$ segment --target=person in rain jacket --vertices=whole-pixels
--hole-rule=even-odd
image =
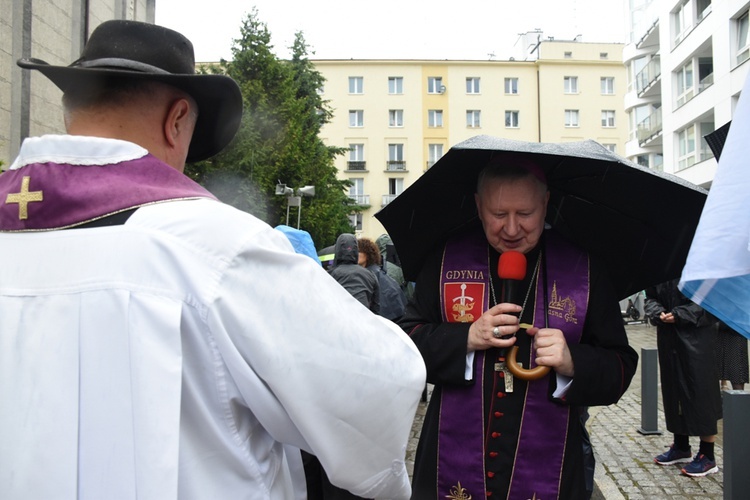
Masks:
[[[404,293],[408,302],[414,295],[414,283],[405,280],[402,269],[399,264],[399,260],[390,236],[386,234],[381,234],[375,241],[381,256],[381,268],[386,272],[388,276],[395,280]]]
[[[683,474],[696,477],[718,472],[714,454],[714,443],[718,432],[717,421],[722,418],[722,407],[717,368],[715,360],[716,318],[683,295],[677,287],[677,279],[647,289],[644,310],[651,323],[657,327],[657,344],[661,378],[662,396],[667,430],[674,434],[674,441],[668,450],[653,459],[659,465],[669,465],[679,463],[689,463],[681,469]],[[693,457],[689,443],[689,436],[700,436],[699,452]]]
[[[355,298],[373,312],[377,314],[380,310],[379,297],[379,284],[375,275],[358,264],[359,252],[357,240],[353,234],[345,233],[339,235],[335,244],[334,255],[334,265],[329,274]]]
[[[407,302],[405,293],[394,279],[387,275],[381,266],[381,257],[378,248],[374,242],[367,238],[358,238],[359,252],[359,264],[370,271],[377,277],[379,285],[379,291],[380,315],[388,319],[395,321],[403,315]]]

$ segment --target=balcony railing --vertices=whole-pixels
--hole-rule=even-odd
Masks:
[[[637,125],[637,136],[638,142],[641,146],[651,138],[659,134],[662,130],[662,121],[661,108],[659,108]]]
[[[392,160],[386,162],[386,171],[406,171],[406,162],[402,160]]]
[[[713,73],[710,73],[710,74],[706,76],[699,82],[698,87],[698,93],[702,92],[712,85],[713,85],[714,81],[714,77]]]
[[[659,79],[661,72],[660,63],[660,59],[658,58],[652,58],[648,64],[636,75],[636,90],[639,95],[645,90],[647,89],[655,82]]]
[[[370,196],[366,194],[349,194],[348,197],[354,201],[357,205],[370,205]]]
[[[388,194],[386,195],[382,195],[382,207],[384,207],[394,200],[398,195],[396,194]]]
[[[347,170],[352,171],[365,171],[366,169],[366,161],[348,161],[347,164]]]

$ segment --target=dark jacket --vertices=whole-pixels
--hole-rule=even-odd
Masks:
[[[387,275],[381,267],[376,264],[373,264],[365,268],[370,271],[377,277],[379,286],[379,295],[380,315],[390,320],[395,321],[403,315],[407,302],[405,293],[394,279]]]
[[[338,282],[355,298],[375,313],[379,313],[380,309],[379,298],[379,285],[378,280],[374,274],[358,264],[358,245],[354,234],[341,234],[336,240],[334,252],[334,266],[329,274]]]
[[[667,429],[672,433],[693,436],[706,436],[718,434],[717,421],[722,418],[722,405],[717,366],[715,360],[716,318],[691,301],[680,292],[675,280],[647,289],[644,307],[646,315],[657,328],[657,342],[664,412]],[[661,312],[672,312],[675,317],[675,323],[663,323],[659,318]]]

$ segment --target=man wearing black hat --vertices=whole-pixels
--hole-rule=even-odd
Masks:
[[[192,43],[173,30],[135,21],[107,21],[93,32],[80,58],[68,67],[52,66],[36,59],[20,59],[19,66],[40,71],[62,90],[67,135],[27,138],[10,170],[0,178],[0,324],[0,498],[122,498],[157,499],[260,498],[285,499],[305,497],[299,448],[316,454],[334,484],[368,498],[407,498],[411,492],[403,455],[425,378],[424,366],[414,345],[398,327],[369,312],[306,256],[295,254],[285,236],[252,216],[225,205],[181,173],[186,162],[207,159],[222,150],[238,131],[243,102],[236,82],[223,75],[195,75]]]

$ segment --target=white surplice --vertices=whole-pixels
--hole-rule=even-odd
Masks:
[[[304,481],[294,447],[316,454],[334,484],[369,498],[409,498],[410,486],[404,459],[412,421],[425,381],[424,361],[411,341],[396,325],[369,312],[309,257],[295,254],[285,236],[254,217],[211,199],[157,203],[139,208],[124,225],[0,235],[0,499],[287,499],[299,497]]]

